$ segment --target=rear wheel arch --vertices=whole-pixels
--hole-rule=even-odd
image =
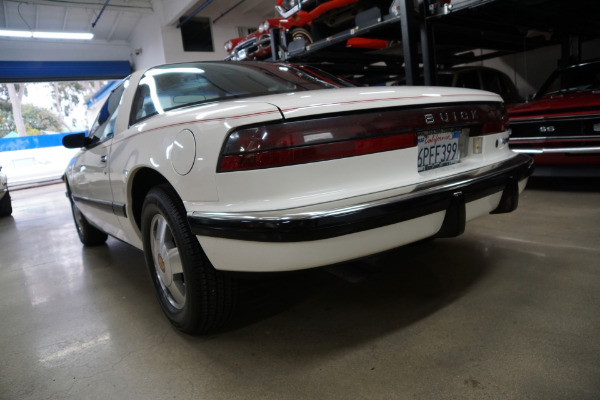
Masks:
[[[175,192],[175,190],[164,176],[155,170],[148,168],[143,168],[135,172],[131,185],[130,194],[131,192],[131,204],[132,216],[138,229],[141,231],[142,213],[143,206],[146,196],[151,189],[159,185],[169,185]]]

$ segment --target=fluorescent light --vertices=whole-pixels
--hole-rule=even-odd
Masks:
[[[90,40],[94,37],[94,33],[85,33],[63,32],[50,32],[34,31],[32,32],[28,31],[6,30],[0,30],[0,36],[7,37],[29,38],[46,39],[57,39],[80,40]]]
[[[37,32],[33,31],[33,37],[36,38],[59,39],[85,40],[91,40],[95,35],[91,33],[84,33],[62,32]]]
[[[9,37],[17,37],[30,38],[32,37],[32,33],[28,31],[24,31],[6,30],[0,30],[0,36]]]
[[[60,32],[39,32],[33,31],[33,38],[52,39],[61,39],[84,40],[91,40],[95,35],[91,33],[82,33]]]

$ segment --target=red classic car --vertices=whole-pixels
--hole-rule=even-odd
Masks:
[[[355,17],[361,11],[374,7],[379,7],[386,15],[392,0],[330,0],[326,1],[312,0],[278,0],[275,7],[281,16],[289,19],[291,24],[297,29],[297,32],[292,31],[292,35],[295,40],[304,39],[309,43],[324,38],[347,28],[351,28],[355,26]]]
[[[320,2],[316,0],[277,0],[276,5],[276,9],[282,17],[287,18],[295,16],[299,14],[304,15],[308,12],[313,12],[317,9],[317,13],[322,14],[334,8],[340,8],[357,2],[360,0],[338,0],[322,1]]]
[[[262,22],[257,30],[246,36],[233,39],[231,39],[225,43],[224,47],[228,54],[228,59],[233,61],[254,60],[262,60],[271,56],[271,45],[270,28],[277,28],[288,29],[293,26],[287,18],[270,18]]]
[[[546,81],[529,102],[507,107],[512,133],[509,144],[513,151],[533,155],[536,165],[555,165],[592,166],[600,171],[600,60],[583,63],[556,70]]]
[[[252,60],[265,60],[271,56],[271,44],[270,29],[279,28],[289,32],[292,40],[303,40],[306,44],[310,44],[314,41],[336,32],[346,26],[354,26],[354,17],[358,11],[379,4],[383,5],[389,3],[389,0],[380,1],[372,4],[357,0],[332,0],[318,3],[310,0],[305,0],[301,2],[278,0],[276,8],[283,18],[270,18],[261,23],[257,30],[246,36],[233,39],[226,42],[224,47],[228,54],[227,59],[235,61]],[[356,37],[347,40],[346,47],[369,49],[380,49],[387,47],[387,41],[367,38]]]

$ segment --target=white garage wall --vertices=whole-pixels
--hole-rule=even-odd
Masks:
[[[198,1],[196,0],[153,0],[153,6],[156,10],[159,5],[162,9],[163,21],[165,25],[170,25],[178,23],[180,17],[186,12],[191,9],[193,5]]]
[[[134,67],[137,70],[164,63],[175,62],[223,60],[227,54],[222,46],[229,39],[237,37],[237,26],[254,27],[263,22],[264,18],[261,14],[247,14],[236,17],[229,15],[215,23],[211,23],[214,52],[184,52],[180,29],[176,28],[182,13],[188,10],[189,2],[185,0],[169,0],[167,6],[160,1],[154,1],[154,14],[144,16],[138,24],[130,41],[130,52]],[[202,12],[197,16],[205,16]]]
[[[203,60],[201,61],[216,60],[223,60],[227,54],[224,49],[224,43],[230,39],[237,37],[236,27],[243,26],[257,27],[263,21],[262,17],[255,15],[247,15],[242,19],[237,19],[228,18],[227,21],[221,20],[215,24],[211,24],[212,31],[214,52],[184,52],[183,47],[180,30],[173,25],[169,26],[163,28],[163,37],[165,44],[165,54],[166,62],[188,61]]]
[[[130,40],[130,46],[129,50],[131,55],[132,65],[132,70],[138,70],[165,63],[164,45],[163,36],[161,30],[156,28],[163,26],[162,9],[162,3],[155,1],[154,8],[154,13],[143,16],[136,26]]]

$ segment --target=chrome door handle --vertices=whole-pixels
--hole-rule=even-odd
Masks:
[[[102,163],[106,163],[107,159],[107,157],[108,156],[104,155],[100,157],[100,160]]]

